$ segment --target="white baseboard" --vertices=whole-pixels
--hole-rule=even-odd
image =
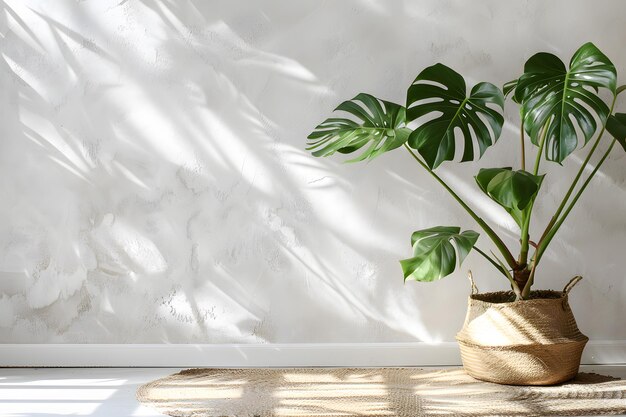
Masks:
[[[0,344],[0,367],[298,367],[321,366],[362,367],[427,366],[445,366],[461,364],[457,342],[431,343],[412,343],[346,343],[300,344],[76,344]],[[589,341],[581,363],[599,365],[626,364],[626,341]]]

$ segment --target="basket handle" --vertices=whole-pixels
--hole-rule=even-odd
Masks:
[[[471,286],[471,295],[473,295],[478,293],[478,289],[473,278],[473,276],[471,270],[468,270],[468,278],[470,282]]]
[[[563,290],[563,292],[565,295],[569,294],[569,293],[574,286],[581,280],[582,280],[582,276],[576,275],[578,276],[574,276],[566,285]]]

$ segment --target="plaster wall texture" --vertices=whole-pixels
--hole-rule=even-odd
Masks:
[[[0,8],[0,343],[243,343],[452,341],[464,318],[469,287],[464,272],[471,267],[481,290],[506,289],[506,283],[476,254],[471,254],[460,271],[436,283],[403,283],[398,260],[409,256],[411,231],[440,224],[480,230],[454,201],[401,149],[364,164],[341,164],[341,158],[316,159],[304,150],[306,136],[341,101],[364,91],[403,104],[407,87],[422,68],[440,61],[462,73],[470,84],[485,80],[499,85],[519,75],[526,59],[539,50],[557,53],[566,62],[577,47],[590,40],[612,58],[619,71],[626,71],[624,48],[626,3],[621,1],[389,1],[365,0],[327,1],[64,1],[6,0]],[[626,340],[626,290],[623,262],[626,237],[626,157],[616,149],[544,258],[537,286],[560,289],[574,273],[587,278],[570,294],[580,328],[593,339]],[[478,162],[443,165],[438,171],[516,248],[516,227],[504,212],[479,191],[472,178],[480,167],[518,165],[518,120],[516,106],[508,102],[506,127],[500,141]],[[548,175],[531,233],[540,233],[584,157],[584,151],[569,158],[562,169],[545,163]],[[486,236],[479,243],[489,249]]]

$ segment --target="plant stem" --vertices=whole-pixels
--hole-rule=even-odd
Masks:
[[[534,282],[534,279],[536,268],[537,263],[533,261],[533,264],[526,284],[522,290],[522,297],[523,299],[527,299],[530,294],[530,291],[532,286]]]
[[[529,247],[529,239],[530,241],[529,230],[531,217],[534,204],[534,197],[525,209],[525,214],[523,223],[521,229],[521,241],[520,256],[518,261],[520,265],[526,265],[527,263]],[[540,162],[543,152],[548,129],[548,122],[544,126],[540,139],[539,147],[534,166],[533,174],[537,175],[539,170]]]
[[[569,188],[552,218],[550,222],[544,231],[543,235],[545,236],[549,233],[550,229],[556,222],[563,210],[583,173],[586,167],[599,144],[600,141],[606,129],[606,121],[599,134],[578,171]],[[609,112],[611,115],[616,101],[617,95],[616,94],[612,102]]]
[[[522,294],[518,286],[513,277],[499,258],[492,252],[492,253],[498,262],[500,263],[501,267],[510,283],[512,289],[515,294],[516,298],[516,301],[523,299]]]
[[[609,155],[617,139],[613,139],[606,151],[589,176],[575,195],[563,214],[556,222],[542,241],[538,246],[533,267],[538,264],[546,248],[569,214],[584,191],[592,179]]]
[[[409,146],[405,143],[404,146],[416,161],[438,181],[481,227],[490,238],[501,253],[511,268],[517,267],[517,262],[505,244],[492,228],[469,207],[448,185],[413,152]]]
[[[538,152],[536,156],[533,172],[534,175],[537,175],[539,170],[540,163],[544,148],[549,125],[549,121],[544,125],[540,140]]]
[[[503,268],[494,260],[488,255],[483,251],[476,246],[472,247],[486,259],[501,273],[508,279],[507,274]]]
[[[602,137],[606,130],[606,120],[595,141],[578,171],[568,190],[562,200],[557,210],[546,227],[538,243],[534,263],[538,263],[538,262],[549,243],[556,232],[551,230],[555,227],[559,228],[562,221],[559,222],[559,218],[584,171],[591,158],[599,144]],[[626,85],[618,88],[616,91],[609,110],[609,115],[612,114],[616,101],[618,95],[626,90]],[[589,182],[590,178],[594,175],[599,165],[592,173],[585,184]],[[606,152],[600,163],[604,161],[608,155]],[[609,150],[612,148],[613,144],[611,144]],[[580,190],[578,194],[582,194]]]
[[[524,124],[524,115],[523,106],[520,106],[520,120],[521,118],[520,127],[520,132],[521,154],[521,169],[524,170],[526,169],[525,156],[525,145]]]
[[[529,233],[530,220],[532,209],[533,202],[531,201],[528,206],[524,217],[524,221],[522,225],[521,232],[521,243],[520,254],[518,262],[521,265],[526,265],[527,263],[529,247],[529,242],[530,238]]]

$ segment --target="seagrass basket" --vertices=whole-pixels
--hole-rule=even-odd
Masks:
[[[563,291],[532,291],[529,300],[514,301],[514,293],[508,292],[478,293],[470,274],[472,285],[472,293],[469,298],[467,315],[462,330],[458,333],[456,338],[459,343],[463,365],[467,373],[477,379],[496,383],[514,385],[552,385],[572,379],[578,372],[582,352],[588,340],[579,330],[568,302],[568,292],[582,277],[574,277]]]

